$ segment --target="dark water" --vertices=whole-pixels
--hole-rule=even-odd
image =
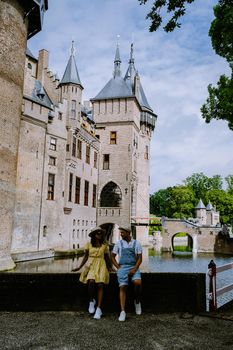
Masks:
[[[169,253],[158,254],[151,248],[144,248],[143,255],[143,262],[141,266],[141,272],[196,272],[207,273],[209,261],[213,259],[217,266],[221,266],[233,262],[233,256],[225,255],[218,255],[206,253],[200,253],[187,256],[173,256]],[[70,273],[73,268],[79,265],[81,257],[72,257],[74,258],[58,259],[44,259],[26,262],[17,263],[16,269],[12,272],[23,273]],[[217,289],[226,285],[233,283],[233,269],[231,269],[217,274]],[[218,298],[218,307],[233,299],[233,291],[223,295]],[[207,277],[206,284],[208,289],[208,275]]]

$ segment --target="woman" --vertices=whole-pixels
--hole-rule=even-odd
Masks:
[[[95,227],[89,234],[91,241],[86,244],[84,248],[85,252],[83,259],[80,265],[71,271],[78,271],[85,265],[86,265],[80,276],[80,281],[83,283],[88,285],[89,303],[89,307],[88,309],[89,313],[94,314],[94,319],[100,319],[102,315],[101,307],[103,295],[103,285],[109,283],[109,271],[111,268],[111,264],[109,254],[109,249],[107,244],[104,240],[104,236],[105,232],[101,227]],[[96,302],[94,298],[96,285],[97,287],[97,307],[95,311],[95,306]]]

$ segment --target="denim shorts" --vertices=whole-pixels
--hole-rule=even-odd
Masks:
[[[129,272],[133,267],[132,265],[122,265],[117,271],[117,275],[119,286],[128,285],[130,280],[134,281],[135,280],[141,279],[141,274],[139,269],[137,269],[137,270],[133,276],[129,278],[128,274]]]

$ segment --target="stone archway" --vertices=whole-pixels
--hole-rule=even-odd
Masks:
[[[171,243],[172,251],[187,252],[192,252],[193,250],[193,239],[191,235],[189,233],[185,232],[178,232],[174,234],[171,239]]]

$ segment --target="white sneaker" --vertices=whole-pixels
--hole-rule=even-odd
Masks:
[[[94,298],[93,301],[92,300],[89,304],[88,312],[91,314],[93,314],[95,311],[95,306],[96,302]]]
[[[95,312],[95,314],[93,318],[97,320],[99,320],[101,318],[102,314],[102,312],[100,308],[98,306]]]
[[[141,303],[140,302],[138,303],[134,302],[135,306],[135,311],[137,315],[141,315],[142,311],[141,307]]]
[[[120,315],[118,319],[118,320],[122,322],[125,321],[126,315],[125,311],[121,311]]]

